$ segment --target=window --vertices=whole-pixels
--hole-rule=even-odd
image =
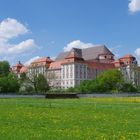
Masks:
[[[69,77],[69,73],[67,73],[66,77],[67,75],[67,79]]]
[[[65,78],[65,75],[63,73],[63,78]]]

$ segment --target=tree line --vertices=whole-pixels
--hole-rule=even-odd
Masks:
[[[10,66],[8,61],[0,61],[0,93],[19,93],[23,92],[28,93],[30,92],[41,93],[45,92],[49,90],[49,86],[47,81],[43,74],[35,75],[34,74],[31,78],[27,77],[26,73],[22,73],[20,76],[20,78],[18,78],[16,74],[11,71]]]

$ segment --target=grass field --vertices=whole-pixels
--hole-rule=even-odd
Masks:
[[[0,99],[0,140],[140,140],[140,98],[132,98],[103,98],[81,99],[50,100],[44,99]]]

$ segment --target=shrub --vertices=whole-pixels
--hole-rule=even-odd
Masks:
[[[122,88],[121,91],[124,92],[137,92],[138,91],[136,87],[131,83],[124,83]]]

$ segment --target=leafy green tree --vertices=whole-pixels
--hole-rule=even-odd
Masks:
[[[7,93],[8,91],[8,82],[7,77],[0,77],[0,92],[3,93]]]
[[[45,77],[43,76],[45,75],[39,74],[36,78],[36,82],[37,90],[41,92],[45,92],[49,90],[49,86],[47,81]]]
[[[0,76],[8,76],[8,75],[10,72],[10,66],[8,61],[0,61]]]
[[[109,70],[104,72],[98,76],[97,77],[97,78],[93,80],[89,80],[82,82],[80,86],[78,87],[80,92],[88,93],[91,92],[117,92],[121,91],[124,81],[123,75],[122,74],[119,70],[115,69],[111,70]]]
[[[96,80],[99,87],[98,87],[101,92],[108,91],[118,91],[116,92],[120,91],[124,82],[124,79],[122,74],[119,70],[115,69],[111,70],[109,70],[104,72],[100,75],[98,76]]]
[[[18,79],[13,73],[9,73],[9,75],[8,76],[0,77],[0,92],[5,93],[12,92],[15,93],[13,92],[18,92],[20,87],[20,85]]]
[[[20,87],[19,81],[16,75],[12,73],[9,73],[8,78],[7,76],[8,84],[8,91],[11,92],[18,92]]]
[[[28,82],[34,87],[34,91],[37,93],[38,92],[45,92],[49,90],[49,85],[44,75],[40,74],[38,74],[38,75],[33,73],[31,74],[30,75],[27,79]]]
[[[83,81],[79,87],[77,87],[78,91],[84,93],[97,92],[101,91],[100,90],[100,86],[98,81],[96,80],[85,80],[87,81]]]

